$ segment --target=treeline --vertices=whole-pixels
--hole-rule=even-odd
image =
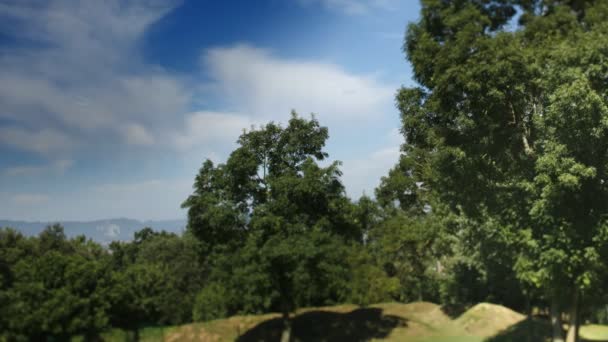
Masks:
[[[248,313],[283,312],[288,333],[290,313],[299,307],[328,305],[343,303],[367,304],[395,300],[405,302],[422,300],[461,305],[488,300],[523,309],[525,300],[522,290],[514,279],[507,259],[500,259],[489,265],[490,257],[482,258],[465,244],[467,239],[460,235],[462,223],[437,207],[430,211],[407,187],[413,183],[396,170],[383,180],[377,191],[377,201],[365,196],[354,202],[347,198],[340,180],[339,162],[323,167],[317,163],[328,156],[322,149],[329,134],[315,119],[302,119],[294,113],[286,127],[271,123],[243,134],[236,149],[225,164],[204,163],[195,181],[193,194],[183,203],[189,210],[188,230],[181,236],[145,228],[135,234],[131,242],[114,242],[105,247],[83,237],[67,239],[60,225],[49,226],[38,237],[27,237],[10,228],[0,230],[0,323],[3,338],[7,340],[63,340],[79,335],[91,340],[110,327],[132,331],[135,339],[139,328],[151,325],[173,325]]]
[[[105,247],[83,237],[67,239],[60,225],[49,226],[37,237],[26,237],[11,228],[0,229],[0,337],[5,340],[65,340],[77,335],[93,341],[111,327],[130,331],[134,340],[141,327],[173,325],[243,314],[283,312],[284,338],[289,339],[291,312],[300,307],[353,303],[363,305],[388,301],[408,302],[422,300],[436,302],[455,312],[477,302],[490,301],[523,311],[536,307],[549,308],[547,297],[542,291],[524,285],[515,272],[517,256],[497,234],[501,229],[491,219],[480,225],[427,196],[409,170],[412,161],[405,155],[381,182],[374,199],[364,196],[354,202],[347,198],[340,180],[339,162],[318,165],[327,155],[322,149],[329,132],[314,119],[302,119],[294,113],[286,127],[272,123],[244,133],[239,140],[239,146],[224,164],[215,165],[206,160],[196,177],[193,194],[182,204],[189,210],[188,230],[182,235],[155,231],[145,228],[136,233],[131,242],[114,242]],[[605,320],[604,294],[598,291],[580,314],[583,318],[598,321]]]
[[[0,229],[0,339],[9,341],[30,340],[66,340],[79,335],[88,340],[95,340],[111,327],[130,331],[134,340],[142,327],[172,325],[224,317],[235,314],[258,313],[284,310],[284,299],[273,286],[273,279],[279,271],[261,269],[270,266],[253,257],[254,251],[225,250],[206,253],[205,245],[189,231],[182,235],[153,231],[147,227],[134,234],[132,242],[114,242],[105,247],[82,236],[67,239],[60,224],[46,228],[39,236],[27,237],[11,228]],[[420,300],[458,304],[474,303],[479,301],[505,299],[513,305],[524,305],[519,288],[494,289],[483,268],[475,264],[474,257],[461,254],[452,247],[448,237],[442,237],[441,222],[436,221],[433,215],[414,218],[395,208],[383,208],[369,198],[363,197],[356,203],[346,202],[343,209],[351,227],[360,233],[357,239],[347,240],[325,236],[320,233],[309,241],[288,241],[289,251],[274,251],[302,258],[302,265],[289,269],[287,277],[293,277],[289,294],[290,308],[348,303],[367,304],[394,300],[406,302]]]
[[[0,340],[13,341],[43,341],[48,340],[63,341],[75,336],[82,336],[88,341],[98,339],[100,333],[112,327],[133,331],[134,338],[139,328],[149,325],[165,325],[185,323],[192,321],[192,305],[203,284],[204,275],[197,250],[198,242],[188,234],[181,236],[164,232],[154,232],[149,227],[136,232],[132,242],[113,242],[106,248],[82,236],[68,239],[60,225],[53,225],[46,228],[38,237],[26,237],[17,231],[9,228],[0,229]]]

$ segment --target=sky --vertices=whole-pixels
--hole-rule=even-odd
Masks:
[[[313,114],[331,133],[326,148],[331,160],[342,160],[343,181],[349,197],[356,199],[364,193],[371,196],[381,177],[396,163],[403,138],[399,132],[399,117],[393,98],[399,86],[413,86],[410,67],[402,51],[405,27],[419,16],[418,1],[380,0],[270,0],[240,1],[190,0],[180,1],[158,0],[0,0],[0,204],[0,219],[37,221],[88,220],[122,217],[149,220],[185,218],[186,212],[179,206],[191,192],[194,177],[205,158],[223,163],[243,130],[272,121],[286,123],[293,108],[302,116]]]

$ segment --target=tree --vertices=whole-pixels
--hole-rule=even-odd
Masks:
[[[67,240],[60,225],[54,225],[46,228],[38,238],[25,238],[11,230],[0,230],[1,255],[3,270],[3,285],[0,291],[0,300],[6,301],[6,306],[2,304],[3,338],[10,340],[43,340],[52,339],[65,340],[76,335],[84,335],[87,340],[94,340],[102,330],[108,326],[108,310],[107,291],[109,287],[107,255],[100,246],[82,237]]]
[[[375,191],[381,210],[381,217],[370,234],[369,247],[388,275],[399,278],[401,287],[398,299],[402,301],[425,300],[439,300],[439,279],[444,268],[443,261],[453,251],[445,245],[444,241],[448,235],[447,226],[450,216],[440,209],[439,203],[431,204],[434,200],[421,184],[415,174],[417,162],[410,154],[402,154],[396,166],[389,170],[388,175],[381,178],[380,184]]]
[[[137,338],[139,329],[143,324],[166,325],[175,325],[191,322],[195,298],[203,286],[205,271],[198,254],[199,243],[192,235],[187,233],[181,236],[163,231],[157,232],[147,227],[135,232],[132,242],[114,242],[109,246],[112,253],[112,271],[113,290],[109,297],[111,304],[110,317],[112,325],[132,331]]]
[[[227,292],[235,291],[235,285],[242,301],[239,306],[246,311],[265,310],[276,307],[282,312],[284,324],[283,340],[289,340],[290,328],[290,313],[299,305],[320,303],[338,299],[342,286],[338,286],[335,279],[343,279],[347,270],[345,241],[362,241],[361,233],[347,216],[351,208],[340,180],[341,174],[338,161],[321,168],[318,163],[329,156],[322,150],[328,137],[328,128],[321,127],[316,119],[305,120],[294,112],[286,127],[273,123],[243,133],[238,140],[238,148],[233,151],[225,164],[214,165],[209,159],[204,163],[195,180],[193,193],[182,206],[188,209],[188,230],[200,239],[205,253],[212,262],[211,279],[224,279],[219,282],[228,287]],[[205,298],[198,299],[205,303]]]
[[[507,237],[505,246],[514,252],[517,276],[526,286],[541,289],[552,303],[554,340],[561,340],[560,303],[569,307],[570,326],[568,342],[577,338],[579,298],[598,285],[603,266],[600,260],[606,253],[607,239],[605,218],[608,196],[607,176],[608,121],[606,72],[608,54],[602,42],[608,29],[605,19],[608,14],[608,5],[601,1],[547,1],[543,0],[455,1],[424,0],[419,21],[409,26],[404,47],[420,88],[402,88],[397,97],[407,144],[404,152],[417,162],[413,174],[455,212],[466,216],[480,226],[487,220],[493,220],[493,235]],[[517,30],[510,29],[520,11]],[[484,237],[491,243],[492,237]]]

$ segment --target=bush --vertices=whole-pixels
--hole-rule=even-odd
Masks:
[[[204,321],[222,318],[226,317],[228,314],[228,308],[230,301],[228,294],[228,292],[225,287],[218,283],[211,283],[203,288],[196,297],[193,310],[193,317],[195,321]]]
[[[400,285],[399,279],[395,277],[389,277],[383,269],[375,265],[370,255],[364,250],[355,250],[351,256],[350,264],[352,275],[348,287],[347,301],[359,305],[366,305],[393,300],[399,291]]]

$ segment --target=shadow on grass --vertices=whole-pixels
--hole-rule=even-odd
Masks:
[[[293,318],[292,325],[292,341],[367,341],[373,338],[386,338],[394,328],[407,326],[406,320],[400,317],[382,314],[382,309],[376,308],[360,308],[347,313],[340,313],[324,311],[311,311],[300,314]],[[260,323],[237,338],[237,342],[262,341],[280,341],[282,329],[282,320],[277,318]]]
[[[513,341],[522,342],[536,342],[551,341],[551,324],[546,320],[538,318],[528,318],[514,325],[497,335],[486,340],[488,342],[509,342]]]
[[[467,309],[468,308],[464,305],[458,304],[445,304],[447,305],[442,305],[441,308],[442,312],[452,319],[455,319],[462,315]]]

